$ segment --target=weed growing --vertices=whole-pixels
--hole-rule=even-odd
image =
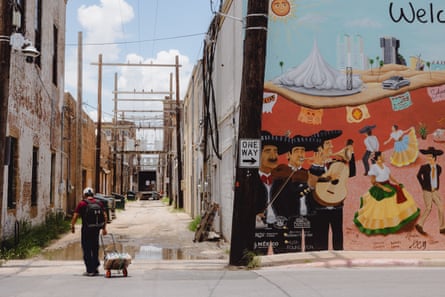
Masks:
[[[59,238],[61,234],[67,233],[70,229],[70,223],[64,219],[63,215],[51,214],[46,217],[45,222],[37,226],[31,226],[30,222],[23,221],[18,224],[18,229],[17,236],[10,237],[1,243],[0,252],[0,259],[23,259],[28,258],[40,253],[41,249],[49,245],[52,240]]]

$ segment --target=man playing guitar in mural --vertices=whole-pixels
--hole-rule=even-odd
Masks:
[[[346,184],[349,173],[349,168],[346,163],[342,158],[334,159],[332,139],[339,137],[343,132],[340,130],[323,130],[310,136],[319,143],[318,148],[313,157],[313,162],[309,170],[311,175],[310,176],[309,183],[314,190],[311,197],[311,207],[314,211],[314,215],[310,217],[311,227],[313,234],[314,250],[328,250],[329,244],[329,230],[331,227],[332,235],[332,244],[334,250],[343,250],[343,201],[346,196]]]

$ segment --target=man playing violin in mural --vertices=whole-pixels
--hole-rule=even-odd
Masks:
[[[304,233],[306,250],[312,250],[311,240],[310,223],[306,218],[310,213],[310,209],[308,203],[308,196],[311,192],[308,183],[309,171],[302,167],[306,157],[306,150],[314,150],[314,143],[308,137],[297,135],[289,139],[288,152],[287,151],[288,164],[280,164],[271,172],[274,179],[279,185],[279,190],[276,199],[277,208],[282,210],[280,213],[287,218],[288,233],[285,234],[285,240],[287,252],[298,251],[302,250],[301,240]],[[305,231],[303,234],[303,228]]]
[[[328,250],[329,244],[329,229],[331,229],[332,235],[332,244],[334,250],[343,250],[343,201],[346,196],[346,183],[349,176],[349,168],[346,161],[339,157],[334,158],[333,153],[333,146],[332,139],[339,137],[343,132],[340,130],[323,130],[310,136],[318,141],[318,150],[314,153],[313,162],[309,170],[310,174],[309,183],[314,190],[311,197],[310,206],[314,211],[314,215],[310,217],[311,226],[313,237],[314,250]]]
[[[276,196],[280,187],[279,183],[272,177],[272,172],[278,165],[278,156],[286,152],[288,143],[288,137],[284,136],[276,136],[267,131],[261,131],[261,143],[262,145],[260,157],[260,163],[257,178],[253,178],[253,186],[258,189],[255,206],[256,214],[256,220],[254,249],[258,252],[263,253],[269,253],[270,248],[275,253],[283,249],[284,240],[283,235],[286,229],[286,219],[283,215],[283,210],[277,202]]]
[[[256,200],[257,228],[263,224],[270,225],[278,224],[279,225],[283,224],[279,220],[280,212],[273,200],[274,196],[278,189],[278,185],[274,180],[272,174],[272,170],[278,166],[278,156],[286,152],[286,148],[288,144],[287,137],[285,136],[279,136],[273,135],[267,131],[261,131],[261,140],[262,146],[260,158],[260,166],[258,172],[258,179],[255,179],[255,183],[260,190]]]

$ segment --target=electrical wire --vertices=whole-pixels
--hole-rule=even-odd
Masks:
[[[219,24],[219,17],[215,17],[211,24],[205,41],[204,50],[203,65],[202,69],[203,73],[203,82],[204,104],[204,113],[205,111],[204,119],[205,129],[210,137],[213,151],[220,161],[222,158],[219,148],[219,133],[216,106],[215,92],[213,82],[213,71],[214,59],[219,29],[218,22]],[[207,159],[208,155],[204,157]]]
[[[205,36],[208,33],[204,32],[202,33],[195,33],[184,35],[168,37],[160,38],[156,38],[143,40],[133,41],[112,42],[96,43],[84,43],[81,45],[86,46],[98,46],[111,45],[132,44],[150,42],[179,39],[193,37],[203,35]],[[78,46],[78,43],[66,43],[65,46]]]

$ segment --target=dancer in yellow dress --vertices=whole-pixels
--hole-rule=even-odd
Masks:
[[[405,166],[415,162],[418,156],[418,143],[414,128],[412,127],[404,131],[399,129],[398,125],[392,125],[392,131],[388,139],[383,143],[386,145],[392,140],[394,140],[394,150],[391,156],[390,160],[392,165],[399,167]]]
[[[372,164],[368,174],[371,179],[372,186],[361,198],[360,208],[355,214],[353,221],[360,231],[368,235],[382,234],[384,235],[397,232],[403,227],[414,220],[419,216],[420,211],[410,193],[405,189],[403,185],[396,181],[390,172],[390,168],[385,165],[383,156],[380,152],[376,152],[374,157],[376,164]]]

